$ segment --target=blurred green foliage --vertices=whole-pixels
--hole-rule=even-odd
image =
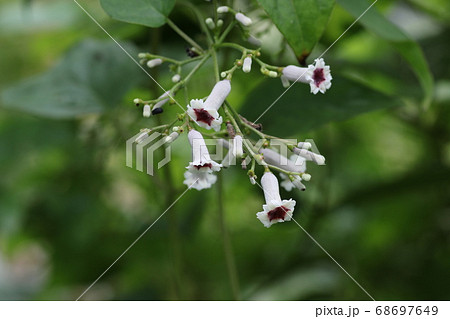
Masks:
[[[75,3],[52,0],[16,1],[0,0],[0,104],[0,300],[74,300],[184,191],[183,172],[191,154],[184,135],[173,144],[172,162],[152,177],[125,166],[125,141],[144,127],[158,125],[158,119],[142,120],[141,113],[130,101],[136,96],[157,98],[162,92]],[[313,138],[327,161],[327,166],[311,167],[312,179],[305,192],[282,193],[298,201],[294,217],[376,300],[450,299],[450,63],[447,12],[435,8],[449,6],[445,0],[411,1],[384,1],[374,7],[367,19],[355,25],[324,55],[333,72],[333,85],[325,96],[311,96],[307,87],[295,84],[260,120],[267,133],[302,139]],[[85,295],[84,299],[143,300],[226,300],[232,297],[225,261],[217,205],[217,188],[186,193],[127,254]],[[248,178],[239,168],[229,168],[223,173],[226,224],[230,234],[240,282],[242,300],[340,300],[368,298],[295,223],[284,223],[265,229],[255,217],[264,201],[260,189],[249,184]],[[149,51],[183,59],[187,44],[166,26],[156,30],[111,20],[97,1],[79,1],[109,32],[132,52]],[[251,120],[270,105],[283,90],[277,79],[262,79],[256,68],[249,74],[236,73],[230,100]],[[262,57],[279,65],[296,63],[295,55],[255,1],[236,1],[236,6],[257,21],[254,31],[263,41]],[[357,8],[342,0],[334,8],[323,36],[307,62],[321,54],[354,20]],[[205,41],[191,11],[177,4],[169,17],[198,42]],[[204,65],[189,87],[190,97],[205,96],[214,82],[210,64]],[[169,87],[172,74],[164,66],[150,72],[164,87]],[[208,16],[214,14],[208,1],[191,1]],[[221,63],[228,67],[237,54],[231,51],[220,56]],[[174,105],[160,116],[165,123],[179,111]],[[393,31],[386,34],[371,22],[382,20]],[[231,36],[244,43],[238,31]],[[433,86],[427,63],[436,82]],[[423,109],[423,99],[431,103]],[[406,38],[393,38],[396,32]],[[185,104],[182,94],[178,102]]]

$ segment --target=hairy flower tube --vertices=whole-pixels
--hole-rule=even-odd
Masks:
[[[274,224],[279,222],[290,221],[293,213],[296,202],[292,199],[286,200],[282,200],[279,191],[279,186],[278,181],[276,177],[273,173],[269,172],[265,172],[261,180],[261,185],[263,189],[266,203],[263,207],[263,211],[257,213],[257,218],[262,222],[264,226],[268,228]]]
[[[332,78],[329,65],[325,65],[324,59],[320,58],[315,60],[315,65],[310,65],[306,68],[290,65],[286,66],[282,71],[283,77],[291,81],[306,83],[310,84],[311,93],[316,94],[320,91],[321,93],[325,93],[327,89],[331,88],[331,82]]]
[[[209,129],[213,128],[215,131],[219,131],[222,123],[222,118],[223,117],[219,116],[218,110],[224,102],[231,90],[231,85],[228,79],[217,82],[212,91],[206,100],[196,99],[191,100],[190,105],[188,105],[187,114],[200,126],[204,128]]]
[[[192,160],[186,168],[188,169],[184,174],[185,179],[184,183],[189,187],[199,190],[209,188],[216,182],[217,178],[213,173],[215,171],[219,171],[223,165],[217,163],[211,159],[203,137],[199,131],[192,130],[188,133],[188,137],[192,150]]]

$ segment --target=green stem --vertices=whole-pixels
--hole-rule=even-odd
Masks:
[[[223,192],[223,187],[222,172],[219,172],[217,182],[218,207],[219,215],[220,226],[223,239],[223,245],[224,251],[228,274],[230,279],[230,283],[234,300],[240,300],[240,293],[238,276],[233,254],[232,249],[231,243],[228,231],[226,225],[224,213]]]
[[[221,44],[229,33],[230,33],[233,28],[236,24],[236,22],[237,21],[233,20],[224,31],[221,35],[216,43],[219,44]]]
[[[174,22],[169,19],[167,19],[167,24],[179,35],[186,41],[191,45],[197,49],[200,53],[203,53],[204,51],[200,45],[198,44],[190,37],[185,33],[177,26],[174,23]]]

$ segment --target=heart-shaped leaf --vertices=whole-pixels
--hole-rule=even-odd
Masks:
[[[175,0],[101,0],[100,3],[104,10],[114,19],[130,23],[139,24],[155,28],[159,27],[165,24],[168,16],[174,7]]]
[[[280,31],[294,51],[299,60],[302,64],[322,35],[326,27],[330,15],[334,5],[334,0],[285,0],[281,1],[275,0],[257,0]]]

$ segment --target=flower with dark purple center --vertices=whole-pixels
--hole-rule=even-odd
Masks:
[[[222,165],[217,163],[211,159],[203,137],[197,130],[191,130],[188,134],[188,138],[192,148],[192,162],[190,162],[184,175],[185,179],[184,184],[192,188],[199,190],[206,188],[209,188],[216,182],[217,178],[212,172],[221,170]]]
[[[327,89],[331,88],[331,82],[332,78],[329,65],[325,65],[324,59],[320,58],[315,60],[315,65],[310,65],[306,68],[304,68],[292,65],[286,66],[282,71],[283,75],[281,76],[285,79],[292,81],[306,83],[310,84],[311,93],[317,94],[318,92],[325,93]]]
[[[223,117],[219,116],[218,110],[224,102],[231,90],[231,85],[229,80],[224,80],[217,82],[212,91],[206,100],[204,101],[200,99],[193,99],[188,106],[187,113],[198,125],[207,129],[213,128],[215,131],[219,131],[222,123],[222,118]]]
[[[263,189],[266,203],[263,207],[263,211],[257,213],[257,218],[262,222],[264,226],[268,228],[272,225],[279,222],[290,221],[296,204],[295,200],[290,199],[288,200],[281,200],[279,189],[278,181],[276,177],[273,173],[269,172],[265,172],[261,180],[261,185]]]

